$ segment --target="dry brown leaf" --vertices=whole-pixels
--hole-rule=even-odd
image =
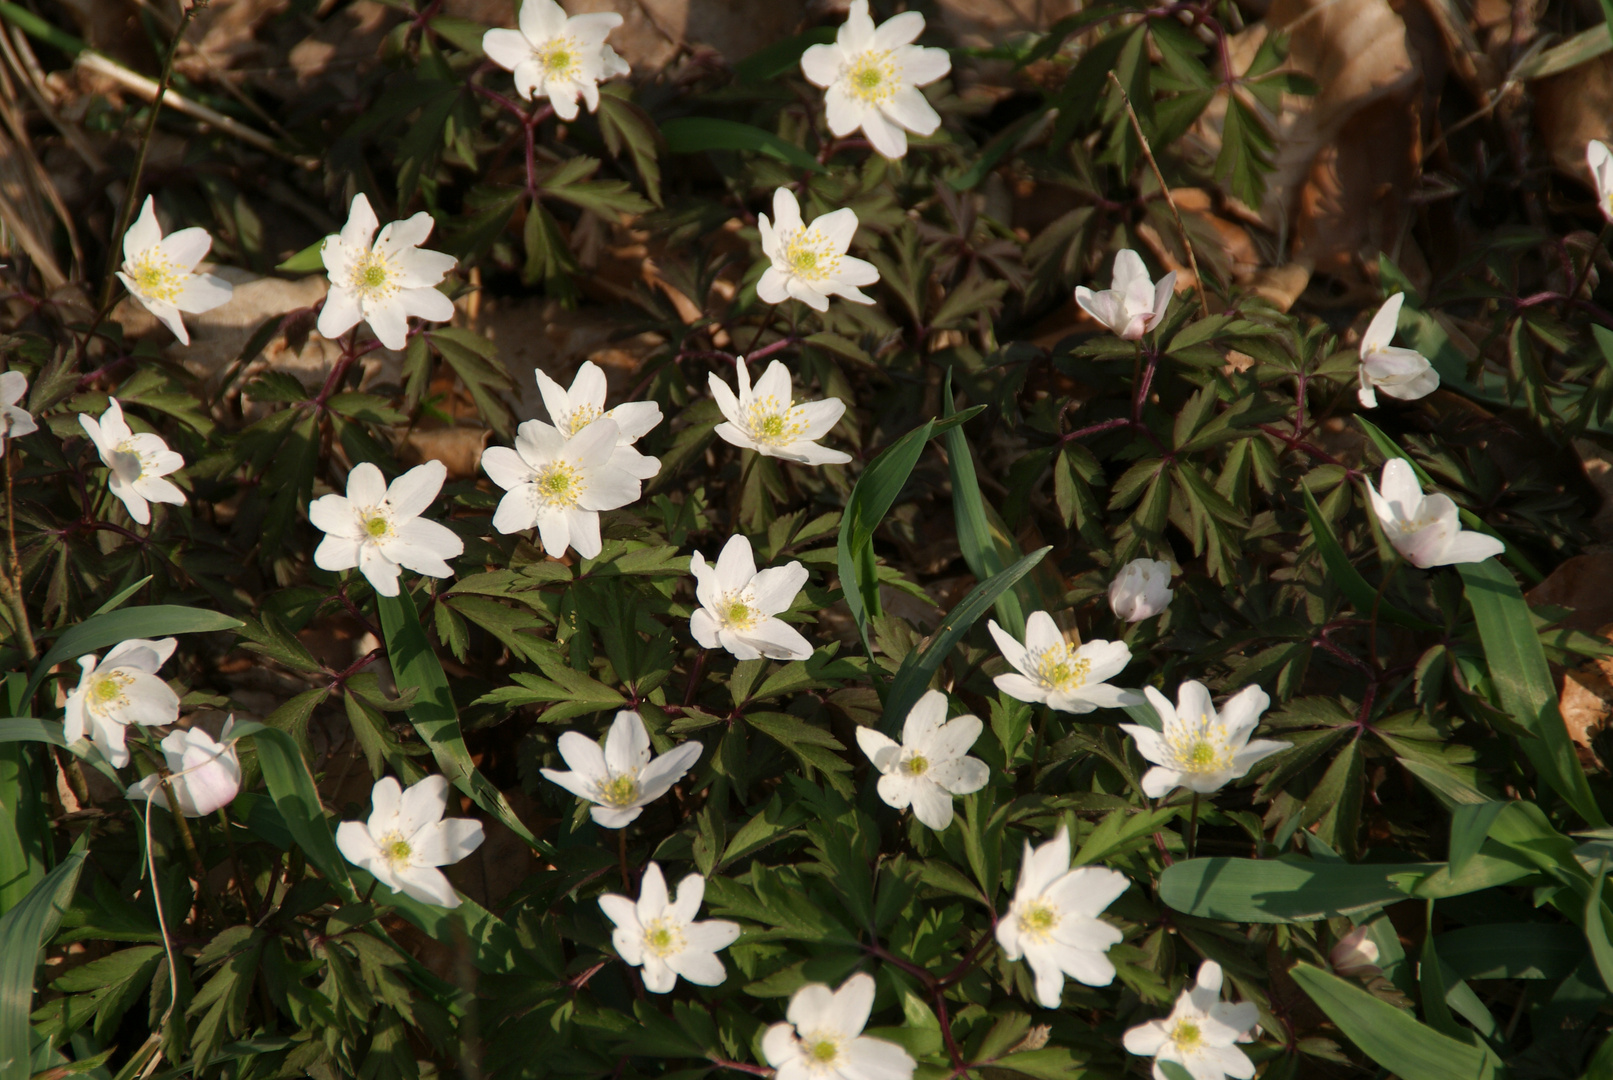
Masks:
[[[1556,169],[1589,185],[1590,175],[1585,156],[1586,143],[1592,139],[1613,140],[1613,54],[1606,54],[1563,73],[1533,82],[1534,106],[1533,118],[1539,143]]]

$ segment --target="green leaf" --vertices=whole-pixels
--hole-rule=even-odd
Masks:
[[[286,259],[275,267],[277,271],[292,273],[322,272],[325,268],[322,256],[323,237]]]
[[[957,536],[964,559],[977,580],[983,582],[1002,572],[1007,563],[990,529],[969,443],[959,425],[946,432],[944,438],[950,474]],[[1018,640],[1024,639],[1025,616],[1020,597],[1013,592],[1004,592],[998,598],[995,605],[998,617],[1006,630]],[[955,414],[951,384],[952,371],[949,367],[946,373],[942,395],[943,418]],[[1012,559],[1020,558],[1016,545],[1012,551]]]
[[[36,689],[54,666],[134,638],[158,638],[177,634],[232,630],[244,625],[240,620],[212,612],[179,605],[152,605],[133,609],[114,611],[92,617],[65,632],[38,663],[22,697],[24,701],[31,699]]]
[[[913,705],[922,697],[932,677],[957,643],[993,602],[1033,569],[1052,549],[1047,546],[1026,556],[1001,573],[981,582],[955,607],[949,612],[926,645],[905,655],[893,680],[886,698],[881,728],[886,734],[895,736]]]
[[[1374,1062],[1405,1080],[1494,1080],[1505,1075],[1504,1065],[1487,1049],[1454,1039],[1418,1022],[1408,1013],[1346,981],[1306,963],[1299,963],[1290,970],[1291,977],[1339,1028]]]
[[[835,27],[815,27],[815,28],[767,46],[733,65],[733,72],[738,82],[755,84],[770,82],[798,67],[805,51],[813,45],[835,42],[837,32]]]
[[[0,718],[0,743],[19,742],[42,742],[63,747],[67,746],[63,733],[63,725],[59,722],[43,721],[32,718]]]
[[[807,151],[763,129],[738,122],[706,117],[683,117],[670,120],[661,126],[669,150],[676,153],[695,153],[714,150],[746,151],[762,154],[811,172],[825,172],[824,167]]]
[[[287,732],[255,725],[245,733],[253,736],[258,759],[269,794],[294,839],[307,857],[346,900],[354,899],[353,887],[346,862],[337,848],[312,777],[295,740]]]
[[[1165,869],[1160,878],[1159,899],[1174,909],[1199,917],[1238,922],[1267,923],[1301,922],[1346,915],[1358,916],[1406,898],[1408,891],[1398,878],[1404,875],[1422,876],[1444,868],[1442,864],[1416,863],[1377,865],[1283,859],[1199,858],[1177,862]]]
[[[36,966],[40,950],[55,931],[74,894],[87,853],[89,831],[81,833],[68,855],[16,905],[0,917],[0,1080],[29,1080],[32,1071],[28,1049],[31,1044],[29,1024]]]
[[[1498,801],[1457,805],[1453,810],[1449,846],[1449,870],[1453,875],[1458,874],[1471,858],[1478,852],[1498,814],[1504,809],[1506,804]]]
[[[1444,964],[1462,979],[1537,979],[1557,981],[1567,977],[1586,957],[1586,939],[1579,929],[1571,925],[1550,923],[1490,923],[1448,931],[1434,937],[1435,948]]]
[[[1439,630],[1437,626],[1403,611],[1381,597],[1350,562],[1342,546],[1332,531],[1308,487],[1301,485],[1316,547],[1327,568],[1329,577],[1347,597],[1360,615],[1369,618],[1375,606],[1380,619],[1420,630]]]
[[[1608,824],[1592,793],[1559,709],[1557,692],[1529,608],[1511,574],[1494,559],[1457,565],[1481,637],[1492,683],[1499,694],[1501,708],[1537,738],[1519,740],[1520,745],[1542,778],[1592,826],[1602,828]]]
[[[1598,973],[1606,987],[1613,988],[1613,942],[1609,935],[1607,921],[1607,908],[1602,899],[1608,864],[1605,857],[1599,866],[1595,880],[1587,900],[1584,917],[1584,930]]]
[[[531,846],[548,856],[552,851],[548,844],[537,839],[524,825],[497,788],[475,766],[466,747],[447,678],[422,627],[411,594],[402,589],[397,597],[376,596],[388,656],[398,688],[419,690],[405,712],[429,747],[445,777],[486,811],[497,818]]]

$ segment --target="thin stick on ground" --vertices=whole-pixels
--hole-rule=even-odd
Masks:
[[[1140,143],[1143,154],[1155,176],[1174,221],[1194,277],[1201,315],[1207,319],[1210,315],[1207,302],[1205,282],[1199,270],[1193,246],[1174,200],[1153,153],[1128,94],[1114,72],[1110,71],[1107,76],[1119,93],[1133,129]]]

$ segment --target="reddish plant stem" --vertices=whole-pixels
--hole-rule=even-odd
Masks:
[[[748,1064],[714,1056],[707,1057],[715,1066],[758,1076],[770,1076],[774,1075],[775,1070],[769,1067]]]

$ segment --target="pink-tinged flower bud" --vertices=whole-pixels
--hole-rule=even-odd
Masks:
[[[1164,611],[1171,601],[1173,593],[1169,586],[1171,578],[1170,563],[1141,557],[1126,564],[1112,582],[1108,591],[1110,606],[1118,618],[1134,623],[1152,617]]]
[[[187,817],[208,816],[232,801],[241,789],[242,773],[234,744],[228,740],[234,724],[231,716],[221,733],[224,742],[216,741],[199,728],[173,731],[162,740],[161,745],[169,774],[168,783],[183,815]],[[171,809],[161,776],[150,773],[127,790],[130,799]]]
[[[1378,946],[1367,936],[1367,926],[1359,926],[1339,940],[1330,953],[1330,961],[1335,971],[1342,976],[1370,976],[1382,974],[1377,962],[1380,955]]]

